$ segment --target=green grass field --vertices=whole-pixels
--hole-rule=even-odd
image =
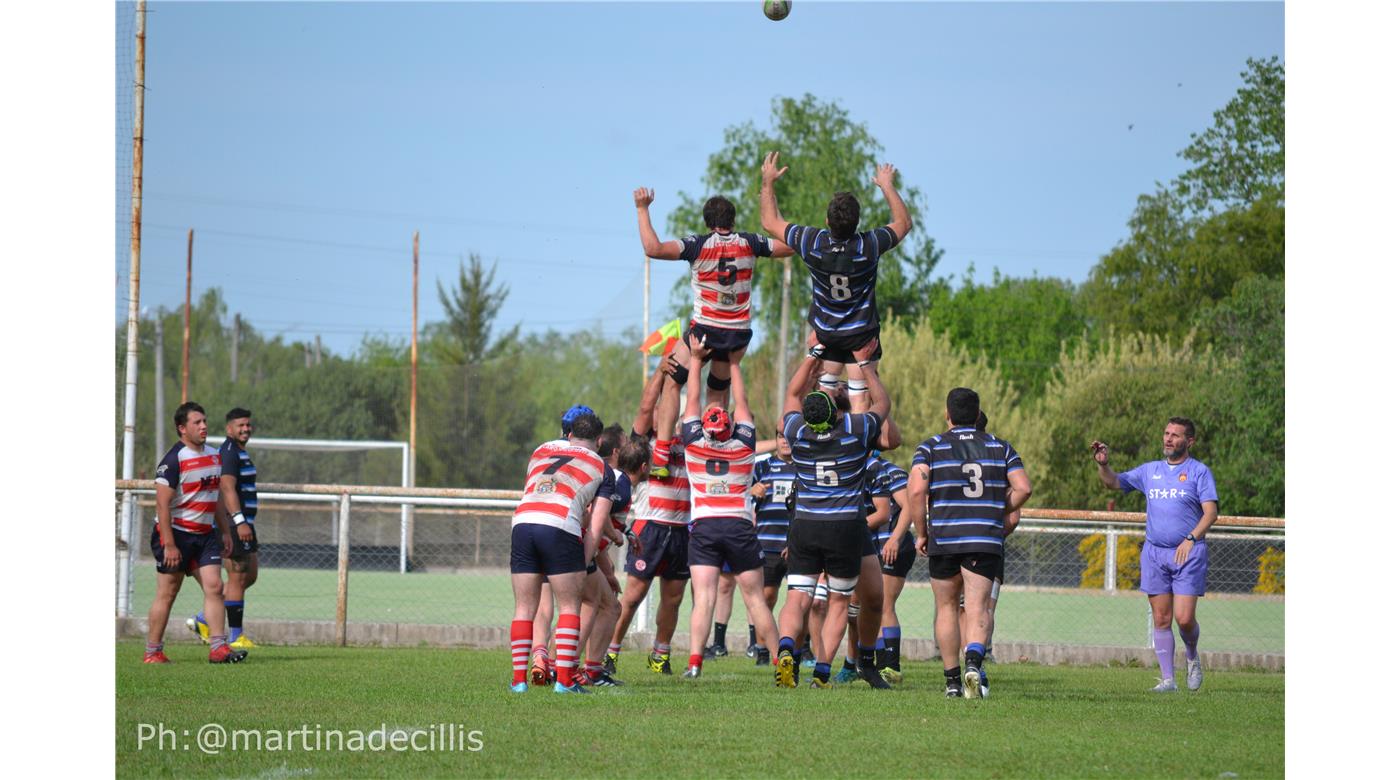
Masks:
[[[117,774],[123,776],[242,777],[440,776],[504,777],[515,776],[655,777],[658,773],[713,776],[1034,777],[1282,777],[1284,770],[1284,675],[1271,673],[1209,672],[1200,693],[1148,694],[1155,672],[1143,668],[992,665],[993,698],[983,701],[945,700],[936,664],[907,663],[905,683],[897,690],[877,693],[860,684],[827,691],[774,689],[771,674],[741,656],[708,662],[702,679],[693,683],[646,673],[639,653],[624,654],[620,675],[629,685],[584,696],[560,696],[541,688],[522,696],[508,693],[509,659],[505,651],[304,647],[260,647],[243,665],[211,667],[204,660],[205,648],[184,643],[170,647],[171,666],[141,665],[142,643],[124,640],[116,646]],[[462,733],[479,730],[480,752],[307,751],[285,738],[281,750],[243,750],[204,755],[195,740],[201,726],[212,721],[232,729],[328,730],[428,729],[438,724],[460,724]],[[162,750],[150,739],[138,750],[142,724],[162,724],[176,735]]]
[[[474,625],[507,625],[513,610],[513,599],[507,573],[467,574],[351,572],[348,611],[350,621]],[[1007,641],[1135,647],[1147,646],[1147,601],[1136,591],[1111,594],[1100,591],[1039,592],[1007,589],[998,605],[996,638]],[[1219,598],[1207,596],[1198,607],[1206,650],[1283,653],[1284,649],[1284,603],[1281,599]],[[323,570],[265,569],[248,597],[248,620],[333,620],[335,612],[336,572]],[[898,603],[904,636],[932,639],[933,597],[927,583],[911,583]],[[144,566],[135,573],[132,613],[143,617],[154,594],[154,575]],[[200,590],[189,580],[178,597],[172,623],[198,611],[201,605]],[[736,594],[733,639],[745,640],[743,602]],[[680,617],[680,630],[687,631],[690,600],[687,594]]]

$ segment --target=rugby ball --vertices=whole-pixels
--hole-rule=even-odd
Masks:
[[[789,15],[791,8],[791,2],[788,0],[765,0],[763,8],[765,16],[774,21],[780,21],[784,19]]]

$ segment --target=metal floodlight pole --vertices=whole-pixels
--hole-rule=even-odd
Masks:
[[[187,248],[187,267],[185,293],[183,347],[182,366],[182,384],[181,388],[182,404],[190,401],[188,392],[190,361],[189,355],[191,332],[191,300],[193,232],[192,228],[188,231]]]
[[[134,105],[130,263],[127,339],[127,354],[122,457],[122,473],[124,480],[134,477],[134,461],[139,345],[140,262],[142,184],[146,0],[138,0],[136,12],[136,32],[133,99]],[[119,576],[128,581],[119,583],[117,614],[123,616],[130,614],[129,588],[130,566],[130,551],[135,534],[132,527],[135,497],[129,491],[123,495],[120,532],[126,559],[119,566]]]
[[[411,359],[410,425],[407,466],[404,483],[409,486],[416,484],[416,448],[418,381],[418,316],[419,294],[419,232],[415,231],[413,239],[412,305]],[[400,573],[406,572],[412,546],[414,518],[411,506],[405,505],[402,511],[400,535]]]

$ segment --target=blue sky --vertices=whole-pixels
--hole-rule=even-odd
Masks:
[[[769,22],[755,0],[737,3],[153,3],[148,22],[142,305],[172,308],[182,303],[186,229],[195,229],[195,292],[219,285],[234,310],[263,332],[306,341],[318,334],[338,354],[353,351],[365,333],[408,339],[412,232],[422,231],[421,322],[441,318],[433,281],[454,277],[459,258],[473,251],[499,263],[498,276],[511,290],[500,324],[522,323],[525,330],[600,328],[611,334],[641,323],[642,262],[630,192],[639,184],[656,188],[655,221],[661,229],[681,190],[697,195],[708,155],[721,147],[724,127],[750,120],[766,127],[773,97],[806,93],[838,101],[884,145],[888,159],[926,195],[926,231],[948,250],[938,274],[960,276],[971,263],[982,281],[993,272],[1083,280],[1098,257],[1123,238],[1136,197],[1183,170],[1179,152],[1238,88],[1247,57],[1283,56],[1282,3],[797,3],[785,22]],[[653,265],[653,324],[666,312],[683,263]],[[125,237],[119,229],[115,275],[125,280]],[[125,317],[125,285],[117,285],[116,319]],[[129,106],[129,91],[118,90],[118,113]],[[128,143],[118,122],[118,162]]]

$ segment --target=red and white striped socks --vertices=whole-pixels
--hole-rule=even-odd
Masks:
[[[672,440],[668,439],[663,439],[658,436],[653,446],[651,463],[654,468],[660,468],[668,466],[670,459],[670,455]]]
[[[521,683],[526,681],[530,658],[533,624],[531,620],[513,620],[510,629],[510,642],[513,672],[513,684]]]
[[[560,613],[555,635],[557,681],[565,687],[571,687],[574,683],[574,673],[577,665],[580,628],[580,615]]]

